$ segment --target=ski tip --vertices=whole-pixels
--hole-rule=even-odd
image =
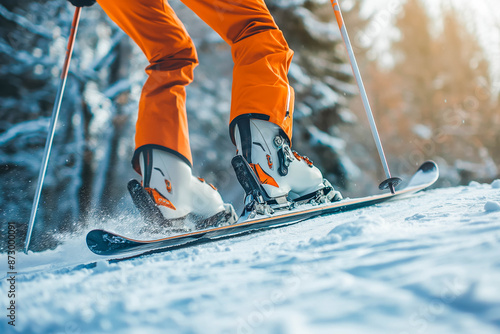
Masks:
[[[100,251],[104,242],[104,238],[103,238],[106,232],[106,231],[99,229],[95,229],[87,233],[86,240],[87,245],[90,250],[96,254],[101,254],[102,252]]]
[[[425,185],[429,186],[436,182],[439,177],[439,172],[438,165],[433,161],[427,161],[422,164],[418,170],[414,175],[407,186],[408,187],[420,187]]]
[[[93,240],[97,237],[98,239],[102,239],[102,236],[106,231],[102,229],[96,229],[89,231],[87,234],[87,240]]]
[[[419,170],[428,173],[426,172],[436,171],[438,170],[438,166],[434,161],[430,160],[425,162],[420,166]]]

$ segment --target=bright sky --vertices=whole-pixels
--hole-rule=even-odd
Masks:
[[[500,92],[500,0],[425,0],[430,12],[438,18],[441,6],[455,6],[464,16],[468,21],[471,29],[477,28],[480,42],[489,57],[494,75],[496,90]],[[384,54],[383,50],[387,50],[390,42],[389,37],[393,37],[397,36],[397,31],[390,29],[394,19],[399,12],[406,0],[365,0],[363,9],[366,14],[375,14],[374,18],[370,23],[369,28],[364,36],[356,35],[357,32],[350,32],[354,45],[361,45],[365,42],[369,41],[375,43],[369,47],[374,47],[379,58]],[[341,6],[349,6],[353,0],[340,0]],[[390,63],[390,57],[386,52],[385,60],[383,57],[380,61]],[[439,20],[435,20],[438,24]],[[348,28],[348,22],[346,22]]]

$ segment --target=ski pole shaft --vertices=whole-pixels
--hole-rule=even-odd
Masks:
[[[81,7],[76,7],[74,15],[67,47],[65,59],[61,74],[60,81],[52,113],[52,116],[46,141],[42,164],[40,169],[36,191],[32,207],[25,243],[24,253],[27,253],[29,248],[32,233],[38,208],[44,181],[45,178],[54,137],[55,129],[61,106],[62,99],[64,91],[69,70],[70,63],[76,37],[81,11]]]
[[[331,0],[337,22],[345,45],[348,53],[351,66],[360,92],[364,108],[370,124],[370,127],[379,155],[381,161],[387,178],[391,180],[391,174],[379,135],[364,85],[349,37],[343,18],[338,0]],[[388,184],[390,189],[394,194],[394,189],[392,188],[392,184]]]

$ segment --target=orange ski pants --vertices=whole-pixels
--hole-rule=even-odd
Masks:
[[[134,168],[139,172],[138,163],[138,156],[142,148],[153,146],[177,154],[192,166],[192,157],[190,147],[185,103],[186,97],[185,86],[193,81],[193,70],[198,63],[195,47],[185,28],[166,0],[98,0],[99,4],[112,20],[137,43],[151,63],[146,69],[148,76],[142,91],[136,128],[136,148],[133,161]],[[293,54],[269,12],[263,0],[181,0],[224,39],[231,47],[234,64],[230,121],[230,132],[234,143],[232,132],[235,119],[245,116],[266,119],[280,126],[291,140],[292,133],[293,91],[288,82],[287,75]]]

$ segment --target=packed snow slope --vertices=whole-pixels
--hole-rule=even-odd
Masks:
[[[90,253],[86,248],[83,234],[53,251],[17,256],[17,318],[15,328],[8,325],[4,314],[0,324],[0,333],[355,333],[500,333],[500,179],[490,184],[472,183],[468,186],[427,191],[409,198],[355,211],[326,216],[289,226],[179,250],[113,263]],[[8,285],[4,276],[0,282],[1,306],[5,314]],[[6,271],[6,257],[1,255],[2,276]]]

